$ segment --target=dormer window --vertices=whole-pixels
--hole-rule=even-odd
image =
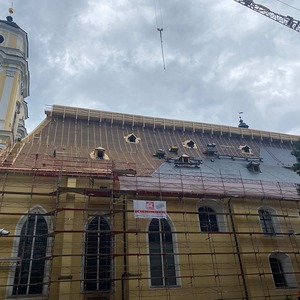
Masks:
[[[247,145],[242,145],[244,146],[239,146],[240,151],[244,154],[253,155],[252,149]]]
[[[218,151],[216,149],[216,144],[214,143],[208,143],[207,146],[206,150],[203,153],[209,156],[214,156]]]
[[[166,154],[165,150],[161,149],[159,149],[155,151],[157,152],[152,155],[160,159],[165,158]]]
[[[181,156],[181,161],[185,163],[189,163],[190,161],[190,157],[188,155],[184,154]]]
[[[191,139],[183,142],[183,147],[193,149],[197,149],[197,146],[195,142]]]
[[[169,148],[169,152],[172,153],[178,154],[178,146],[177,145],[173,145]]]
[[[140,138],[136,137],[133,133],[130,134],[126,136],[124,136],[126,142],[131,143],[138,144],[140,142]]]
[[[99,159],[104,159],[104,154],[105,156],[104,151],[104,149],[98,149],[96,152],[96,158]]]
[[[93,159],[104,160],[109,160],[109,158],[105,152],[105,149],[102,147],[97,147],[94,151],[90,153],[90,157]]]
[[[247,166],[248,170],[253,171],[251,172],[259,173],[261,172],[260,167],[260,163],[255,161],[250,161],[252,162],[249,162]]]
[[[135,143],[136,142],[136,138],[135,135],[131,134],[128,138],[128,141],[132,143]]]

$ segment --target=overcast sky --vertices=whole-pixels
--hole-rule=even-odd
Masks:
[[[27,99],[30,118],[26,122],[29,133],[45,118],[44,110],[47,105],[56,104],[102,110],[234,126],[238,126],[239,112],[243,112],[242,118],[251,128],[300,135],[300,34],[253,11],[231,0],[37,0],[14,0],[14,21],[29,34],[30,95]],[[300,12],[276,0],[254,0],[275,12],[300,20]],[[0,4],[1,19],[5,19],[11,0],[2,0]],[[156,27],[163,28],[162,34],[166,70],[163,66],[160,37]],[[300,9],[299,0],[283,0],[290,5]]]

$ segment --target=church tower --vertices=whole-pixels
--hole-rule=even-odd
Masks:
[[[27,103],[24,99],[29,95],[29,72],[27,58],[28,60],[28,44],[27,33],[20,28],[13,20],[12,16],[13,12],[12,7],[9,10],[10,15],[4,20],[0,20],[0,149],[6,149],[13,145],[15,141],[19,140],[26,136],[27,132],[25,126],[25,121],[28,117]]]

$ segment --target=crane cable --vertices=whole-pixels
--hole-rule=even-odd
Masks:
[[[165,66],[164,52],[163,43],[163,39],[162,35],[163,29],[163,22],[161,6],[160,0],[158,0],[159,11],[160,17],[160,26],[159,26],[157,10],[156,4],[156,0],[152,0],[154,1],[155,15],[157,31],[159,31],[161,46],[162,59],[163,67],[164,71],[166,69]]]
[[[300,11],[300,9],[291,5],[288,4],[283,1],[279,0],[274,0],[281,3],[285,5],[298,11]]]

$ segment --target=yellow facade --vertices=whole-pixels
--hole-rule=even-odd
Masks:
[[[19,140],[27,134],[24,122],[28,117],[27,112],[27,103],[23,100],[29,95],[29,74],[27,61],[28,55],[28,48],[27,35],[13,20],[8,18],[7,21],[0,20],[0,53],[1,67],[0,82],[0,149],[7,149],[11,147],[15,141]]]
[[[35,299],[94,299],[90,297],[105,299],[181,299],[185,297],[189,299],[282,299],[291,294],[294,300],[298,292],[297,287],[281,289],[275,288],[268,258],[271,253],[279,251],[286,253],[290,257],[296,282],[300,281],[298,265],[300,242],[296,233],[300,231],[298,201],[270,199],[225,198],[215,199],[162,197],[167,202],[168,218],[172,231],[176,269],[177,285],[170,287],[159,287],[151,286],[149,243],[149,226],[151,219],[138,219],[134,217],[132,200],[137,198],[116,189],[118,178],[94,179],[92,185],[90,176],[71,177],[53,172],[52,176],[41,174],[23,174],[1,170],[1,226],[10,231],[10,236],[1,236],[0,261],[1,266],[0,299],[16,299],[11,295],[15,266],[21,263],[16,256],[16,243],[20,233],[17,229],[21,219],[27,216],[32,208],[39,209],[48,220],[49,228],[46,262],[47,268],[44,284],[44,296],[35,295]],[[87,292],[83,291],[84,271],[85,236],[89,219],[97,215],[102,215],[109,219],[112,237],[111,258],[112,265],[111,274],[112,287],[110,292]],[[225,230],[221,232],[201,232],[197,209],[204,200],[206,204],[210,201],[218,202],[223,208],[224,226]],[[274,235],[263,234],[257,210],[262,206],[275,208],[281,232]],[[96,195],[95,186],[100,186],[111,196]],[[157,200],[157,198],[145,196],[142,200]],[[17,299],[28,299],[20,294]],[[294,232],[290,233],[289,228],[293,228]]]

